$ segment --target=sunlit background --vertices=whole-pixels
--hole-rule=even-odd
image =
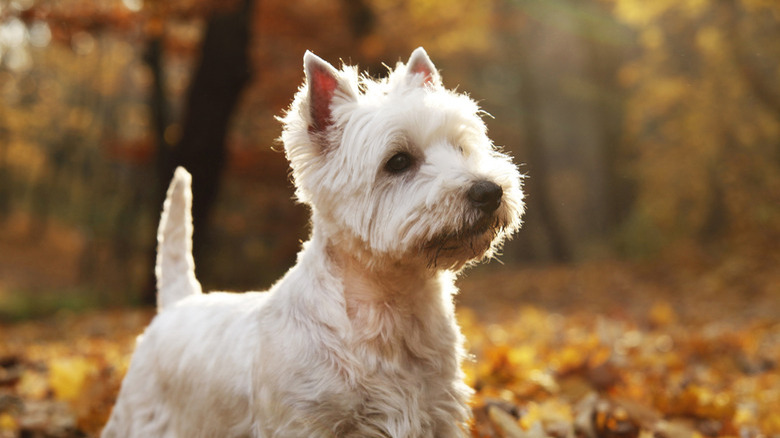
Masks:
[[[33,316],[60,308],[133,305],[149,301],[156,221],[172,161],[182,161],[196,167],[196,208],[201,207],[196,232],[198,275],[207,287],[264,289],[290,266],[307,232],[308,211],[294,202],[277,120],[303,79],[302,54],[308,49],[337,65],[341,59],[379,77],[422,44],[441,71],[445,85],[471,94],[491,116],[486,119],[492,139],[513,155],[527,176],[528,210],[522,232],[504,248],[501,265],[480,266],[470,280],[488,278],[521,297],[562,301],[589,289],[558,285],[590,281],[615,296],[616,272],[674,288],[686,282],[711,297],[727,289],[754,313],[777,311],[750,302],[780,296],[780,52],[780,3],[767,0],[358,0],[326,1],[0,0],[0,319]],[[526,286],[536,278],[551,279],[531,290]]]
[[[523,228],[496,261],[470,269],[458,280],[457,315],[470,357],[463,364],[466,383],[475,389],[473,437],[780,437],[780,128],[780,0],[0,0],[0,437],[97,437],[111,410],[138,335],[154,315],[153,266],[156,228],[165,188],[175,165],[183,164],[194,174],[195,255],[199,280],[209,289],[264,290],[290,267],[309,230],[307,208],[295,203],[277,121],[303,80],[302,56],[309,49],[332,63],[355,64],[377,78],[422,45],[441,72],[445,86],[469,93],[484,108],[491,138],[513,156],[524,175],[528,207]]]

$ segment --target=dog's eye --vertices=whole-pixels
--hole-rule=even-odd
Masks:
[[[385,167],[388,172],[395,173],[400,173],[405,171],[411,167],[412,161],[412,157],[406,153],[402,152],[396,154],[388,160]]]

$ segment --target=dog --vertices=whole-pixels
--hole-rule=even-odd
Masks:
[[[382,81],[359,76],[355,67],[337,68],[308,51],[304,56],[305,80],[280,123],[284,124],[281,139],[291,167],[297,200],[311,207],[311,235],[298,255],[297,262],[268,292],[202,294],[193,262],[190,175],[182,168],[177,169],[167,194],[158,232],[158,313],[139,340],[110,418],[102,433],[102,438],[197,437],[465,437],[471,412],[467,403],[473,391],[464,383],[461,363],[466,355],[454,311],[455,277],[464,267],[496,255],[503,241],[519,229],[524,208],[521,177],[515,164],[489,140],[479,107],[469,96],[446,89],[426,52],[421,47],[413,51],[407,63],[399,63]]]

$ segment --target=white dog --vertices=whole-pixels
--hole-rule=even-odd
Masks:
[[[190,175],[178,168],[171,184],[160,224],[157,266],[159,313],[141,337],[103,437],[444,437],[464,436],[470,412],[467,402],[472,391],[463,383],[460,362],[465,356],[453,306],[455,273],[471,262],[492,256],[501,242],[519,227],[523,208],[520,174],[507,156],[496,150],[488,136],[474,100],[443,88],[438,73],[423,49],[417,48],[406,65],[400,63],[382,82],[359,77],[354,67],[338,70],[308,51],[304,57],[306,80],[284,118],[282,138],[297,189],[297,198],[312,209],[312,231],[293,268],[267,292],[201,294],[191,254]]]

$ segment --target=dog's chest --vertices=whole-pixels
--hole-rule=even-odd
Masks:
[[[442,419],[437,417],[452,403],[453,385],[457,379],[458,357],[453,352],[457,350],[455,328],[444,321],[439,324],[429,321],[424,322],[413,316],[399,318],[396,314],[393,321],[385,321],[385,326],[372,332],[374,336],[358,337],[350,348],[356,357],[347,380],[352,382],[346,386],[351,394],[352,404],[338,436],[427,436]]]

